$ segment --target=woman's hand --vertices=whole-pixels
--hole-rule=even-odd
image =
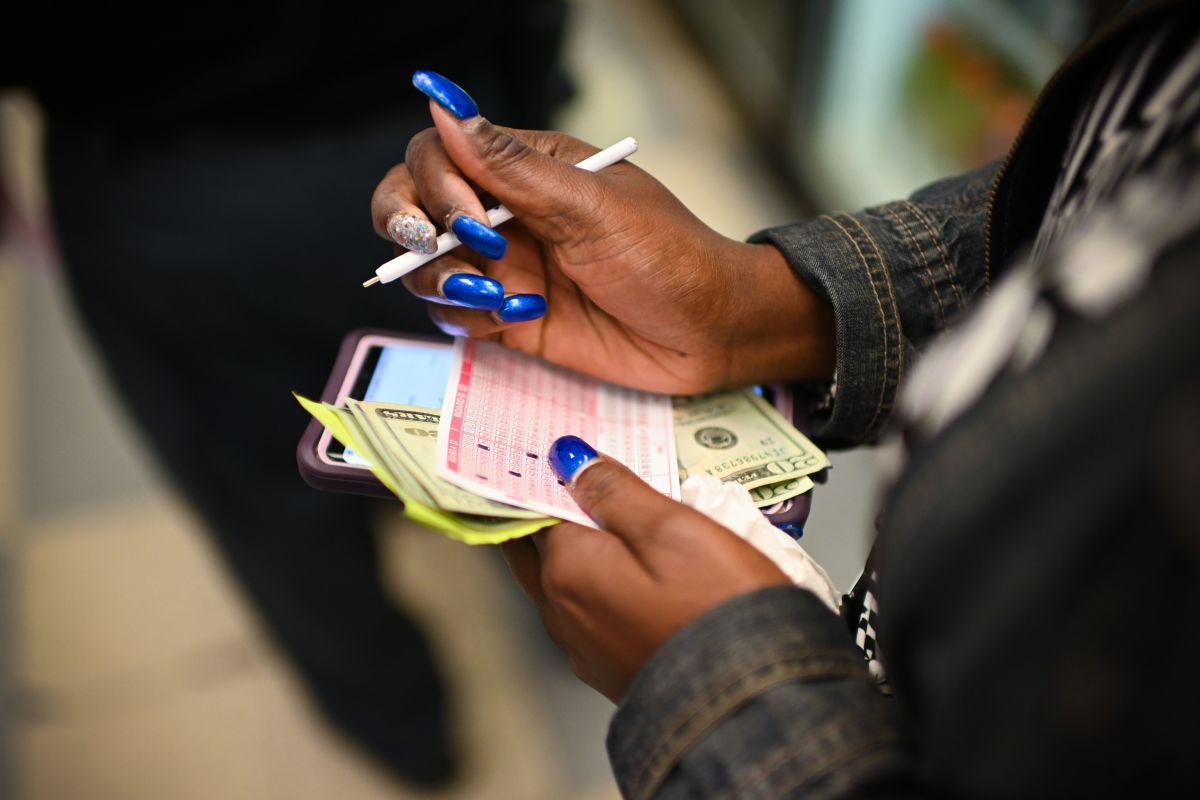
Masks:
[[[734,596],[790,581],[770,560],[748,543],[695,510],[664,497],[623,466],[602,456],[576,436],[557,439],[548,455],[555,470],[570,487],[576,502],[602,527],[599,531],[566,522],[501,546],[514,576],[535,605],[551,638],[566,651],[576,675],[618,704],[641,667],[670,636],[709,610]]]
[[[436,127],[419,133],[409,144],[405,164],[392,169],[377,188],[371,208],[378,233],[401,242],[396,221],[408,216],[448,224],[474,251],[462,246],[405,277],[406,287],[429,302],[432,318],[448,333],[497,339],[505,345],[606,380],[659,392],[692,393],[758,382],[830,377],[833,364],[833,328],[830,307],[797,279],[775,247],[738,242],[719,235],[696,218],[663,186],[633,164],[621,163],[594,175],[572,166],[598,149],[563,134],[503,129],[480,117],[468,95],[440,76],[419,72],[413,82],[433,98],[431,110]],[[480,192],[508,206],[516,218],[497,231],[487,228]]]

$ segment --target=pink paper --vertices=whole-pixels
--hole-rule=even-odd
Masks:
[[[679,486],[670,397],[628,389],[589,378],[494,343],[457,339],[439,430],[438,471],[446,480],[485,497],[594,527],[555,475],[546,458],[550,444],[561,435],[577,435],[604,454],[622,462],[659,492],[679,500]]]

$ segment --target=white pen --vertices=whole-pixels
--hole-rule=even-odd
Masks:
[[[432,253],[407,252],[381,265],[375,272],[375,276],[362,284],[365,288],[377,283],[389,283],[459,246],[462,241],[451,231],[447,231],[436,238],[437,249]],[[608,147],[577,163],[575,167],[591,172],[597,172],[623,160],[638,150],[638,143],[634,138],[628,137]],[[502,204],[486,212],[489,224],[494,228],[513,218],[513,214]]]

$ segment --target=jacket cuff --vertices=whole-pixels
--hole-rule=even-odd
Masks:
[[[831,305],[835,316],[837,398],[825,416],[814,419],[814,437],[831,447],[849,446],[874,439],[888,418],[905,363],[905,347],[895,293],[891,286],[886,257],[862,223],[852,215],[840,213],[757,233],[749,241],[770,243],[779,248],[799,277]]]
[[[741,708],[773,688],[787,684],[854,678],[864,692],[874,693],[862,654],[853,644],[842,621],[809,592],[792,587],[773,587],[736,597],[694,621],[666,642],[641,670],[612,720],[607,741],[610,759],[624,797],[651,797],[688,751]]]
[[[749,241],[776,245],[801,280],[831,304],[835,318],[837,395],[829,411],[814,416],[814,437],[825,446],[842,448],[876,440],[890,416],[898,389],[914,351],[955,320],[986,281],[984,258],[986,206],[996,169],[995,164],[927,186],[910,198],[851,213],[837,212],[796,224],[759,231]]]

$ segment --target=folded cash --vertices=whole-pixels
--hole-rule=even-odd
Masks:
[[[436,474],[437,432],[441,413],[437,410],[410,406],[349,400],[347,404],[352,414],[366,432],[374,436],[389,467],[398,472],[405,471],[432,497],[433,504],[446,511],[490,517],[532,520],[545,518],[542,514],[484,498],[450,483]]]
[[[329,429],[337,439],[360,454],[381,482],[405,503],[406,514],[421,523],[469,543],[495,543],[528,534],[557,521],[536,513],[481,497],[441,479],[436,468],[437,434],[441,411],[413,406],[349,400],[345,409],[297,397],[303,406]],[[749,390],[673,399],[674,430],[681,483],[688,475],[702,473],[745,486],[758,508],[770,506],[813,489],[809,476],[830,466],[828,458],[764,399]]]
[[[367,432],[348,408],[339,408],[327,403],[319,403],[297,395],[297,401],[341,443],[361,455],[380,482],[403,502],[405,515],[422,525],[469,544],[495,544],[532,533],[558,521],[544,517],[532,519],[508,519],[500,517],[457,513],[439,508],[434,498],[406,468],[399,467],[399,459],[387,451],[386,445],[376,436]]]
[[[706,473],[724,482],[736,482],[749,490],[757,507],[766,507],[811,490],[814,483],[807,477],[831,466],[828,457],[760,396],[749,389],[694,397],[673,398],[675,435],[681,483],[691,474]]]

